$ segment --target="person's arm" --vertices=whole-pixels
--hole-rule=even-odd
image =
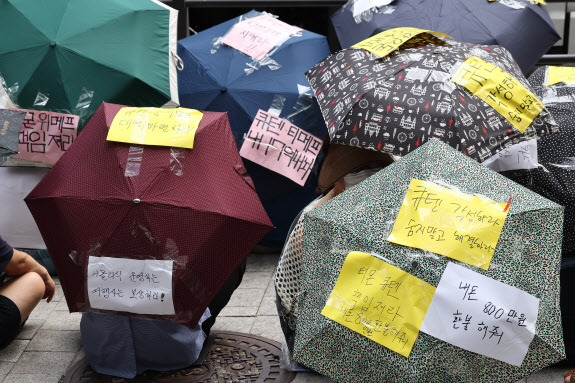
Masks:
[[[55,284],[46,269],[46,268],[41,265],[28,254],[14,249],[12,258],[6,267],[4,271],[8,276],[18,276],[30,272],[35,272],[41,276],[46,286],[46,290],[43,299],[47,299],[47,303],[51,301],[55,292]]]

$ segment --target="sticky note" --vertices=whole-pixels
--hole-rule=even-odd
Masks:
[[[103,257],[90,256],[87,271],[87,286],[89,302],[92,308],[141,314],[168,315],[175,315],[173,302],[172,287],[173,260],[139,260],[123,258]]]
[[[537,142],[536,138],[531,140],[513,145],[500,151],[496,154],[484,161],[481,164],[495,171],[499,172],[512,170],[531,169],[535,169],[539,167],[538,159]]]
[[[450,262],[447,266],[438,285],[422,325],[421,331],[458,347],[519,367],[526,355],[530,344],[535,334],[539,305],[539,299],[531,294],[468,269]]]
[[[566,84],[575,84],[575,67],[566,67],[548,66],[547,71],[546,86],[550,86],[562,82]]]
[[[126,107],[121,109],[114,118],[108,133],[107,140],[128,143],[143,145],[152,145],[176,147],[192,149],[194,142],[195,134],[204,114],[194,109],[177,108],[173,109],[163,108],[144,108]]]
[[[484,101],[493,108],[512,124],[516,129],[522,133],[530,126],[534,118],[538,116],[544,106],[538,98],[509,73],[503,71],[498,67],[479,58],[474,56],[466,60],[453,75],[451,81],[463,86],[472,93]]]
[[[435,287],[374,256],[360,252],[350,252],[345,260],[336,283],[322,311],[322,315],[408,358],[419,333],[419,329],[423,320],[434,293]]]
[[[300,185],[304,185],[310,173],[323,142],[316,137],[285,120],[267,112],[259,110],[242,145],[240,152],[241,156],[288,178]]]
[[[403,245],[430,251],[487,270],[494,252],[509,210],[508,202],[500,203],[481,197],[471,195],[443,187],[433,183],[416,179],[412,179],[398,214],[388,241]]]
[[[406,42],[412,38],[423,33],[434,34],[450,38],[451,37],[442,33],[425,30],[417,28],[406,27],[402,28],[396,28],[385,31],[360,42],[352,46],[351,48],[359,48],[364,49],[378,56],[383,57],[393,52]]]
[[[235,24],[222,40],[223,43],[259,61],[274,48],[290,38],[290,36],[302,30],[302,29],[283,22],[268,14],[264,14],[256,17],[246,19]]]

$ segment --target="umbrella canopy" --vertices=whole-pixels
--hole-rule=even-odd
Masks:
[[[340,382],[508,382],[513,382],[563,358],[564,350],[559,309],[559,269],[563,208],[479,164],[437,140],[431,140],[425,145],[361,183],[309,212],[304,218],[303,266],[295,347],[295,360]],[[456,266],[468,273],[480,274],[533,295],[540,300],[534,338],[521,365],[516,366],[460,348],[420,331],[416,336],[410,355],[406,357],[322,315],[346,257],[353,251],[373,254],[403,272],[409,273],[419,281],[414,297],[422,297],[437,285],[448,267]],[[412,247],[406,247],[387,241],[412,179],[432,182],[450,189],[500,202],[512,201],[488,269],[473,267],[450,258]],[[476,332],[476,323],[472,322],[470,332]]]
[[[25,0],[2,0],[0,4],[0,34],[11,38],[0,41],[0,73],[8,84],[19,84],[15,102],[22,108],[40,107],[45,110],[60,111],[83,115],[87,120],[103,101],[123,103],[139,106],[161,106],[170,101],[178,102],[176,66],[173,59],[176,49],[176,34],[177,12],[155,0],[104,1],[92,2],[69,0],[42,0],[31,3]],[[37,98],[40,95],[48,96],[40,104]],[[91,106],[86,108],[86,100]]]
[[[510,51],[524,73],[528,72],[535,64],[560,38],[545,7],[525,0],[512,1],[514,8],[508,5],[512,2],[482,0],[474,1],[452,0],[396,0],[390,5],[396,8],[390,13],[388,8],[385,12],[375,11],[368,22],[360,17],[354,18],[351,6],[345,6],[332,15],[332,21],[342,47],[347,48],[377,32],[400,27],[414,27],[441,32],[449,35],[459,41],[477,44],[501,45]]]
[[[259,109],[268,110],[277,95],[285,98],[280,117],[289,119],[295,125],[319,138],[323,137],[326,133],[316,101],[312,99],[302,105],[300,95],[303,86],[308,86],[304,73],[319,61],[330,55],[326,37],[307,31],[302,31],[300,36],[293,36],[278,47],[270,58],[282,67],[274,70],[264,65],[250,74],[246,74],[247,64],[253,65],[253,59],[240,51],[223,44],[212,54],[214,39],[224,36],[241,18],[235,18],[182,40],[178,41],[178,54],[184,62],[184,70],[178,74],[181,105],[185,107],[228,113],[234,137],[238,148],[242,146],[244,139]],[[250,161],[245,161],[246,168],[254,181],[258,194],[276,229],[267,236],[265,242],[271,245],[283,243],[290,224],[300,210],[315,197],[318,164],[314,167],[305,185],[302,187],[284,177]],[[252,17],[260,13],[252,11],[241,17]]]
[[[409,39],[393,53],[381,58],[374,58],[370,52],[361,48],[344,49],[321,62],[306,74],[317,96],[332,142],[341,143],[404,155],[415,149],[434,136],[447,142],[453,147],[481,162],[506,147],[519,142],[556,131],[555,123],[533,94],[528,83],[507,51],[501,47],[468,44],[450,40],[442,40],[427,33],[421,33]],[[380,34],[389,41],[407,31],[412,36],[414,29],[398,29]],[[481,84],[472,93],[458,78],[464,78],[471,84]],[[518,113],[524,117],[531,113],[531,121],[525,118],[520,124],[515,123]],[[509,100],[508,107],[499,108]],[[542,111],[532,113],[536,107]]]
[[[22,111],[9,110],[5,109],[0,109],[0,166],[18,153],[19,140],[19,136],[22,125],[26,116],[26,112]]]
[[[272,227],[258,198],[253,185],[243,166],[234,142],[226,115],[222,113],[205,112],[195,135],[194,149],[190,150],[156,146],[138,147],[106,140],[109,127],[122,106],[103,103],[77,140],[25,200],[38,225],[58,272],[70,311],[99,311],[90,303],[94,292],[87,289],[87,272],[95,260],[114,259],[122,261],[157,260],[173,262],[173,276],[169,281],[175,315],[138,315],[158,319],[171,320],[194,327],[210,302],[230,275],[247,256],[253,247]]]

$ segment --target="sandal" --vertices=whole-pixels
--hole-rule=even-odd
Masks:
[[[575,370],[570,370],[572,371],[568,371],[564,376],[565,379],[568,379],[567,383],[575,383]]]

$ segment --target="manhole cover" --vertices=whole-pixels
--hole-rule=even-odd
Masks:
[[[242,382],[251,383],[268,382],[287,383],[292,381],[296,374],[280,368],[281,344],[265,338],[247,334],[214,331],[206,343],[209,350],[203,364],[179,370],[163,372],[155,372],[149,371],[132,379],[124,379],[96,373],[91,368],[86,359],[82,359],[69,369],[64,379],[64,383],[122,383],[126,382],[149,383],[188,383],[192,382],[223,383]]]

